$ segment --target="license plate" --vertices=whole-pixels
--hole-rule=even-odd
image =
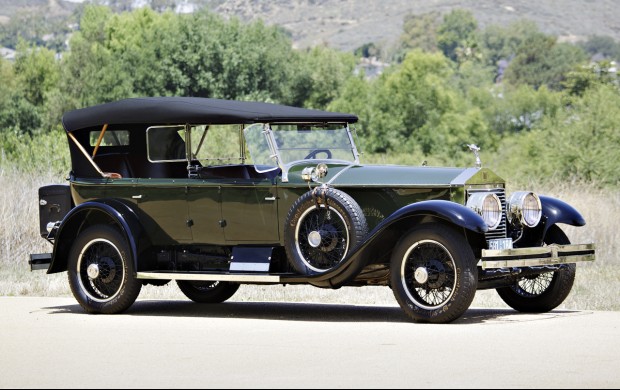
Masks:
[[[511,238],[504,238],[502,239],[496,239],[488,240],[488,246],[489,250],[498,250],[513,249],[513,242]]]

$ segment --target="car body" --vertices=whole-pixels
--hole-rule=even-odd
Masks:
[[[189,298],[202,303],[221,303],[232,296],[240,284],[306,284],[333,289],[345,286],[390,286],[403,310],[414,321],[448,323],[465,313],[478,289],[496,289],[508,304],[519,311],[549,311],[561,304],[572,288],[576,263],[595,260],[594,243],[571,245],[557,224],[584,226],[585,220],[573,207],[557,199],[522,191],[507,197],[505,181],[477,161],[475,168],[457,168],[362,165],[352,128],[358,119],[355,115],[312,110],[266,103],[199,98],[170,97],[129,99],[67,112],[62,119],[70,147],[72,167],[68,186],[48,186],[40,188],[41,234],[53,244],[53,253],[31,255],[31,268],[54,273],[68,271],[71,289],[84,310],[94,313],[119,313],[132,306],[143,284],[163,285],[174,279]]]

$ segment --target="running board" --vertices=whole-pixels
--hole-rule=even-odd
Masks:
[[[236,274],[212,273],[174,273],[152,272],[138,272],[136,276],[137,279],[150,280],[175,280],[198,281],[220,281],[246,283],[273,283],[278,284],[282,282],[281,276],[277,275]]]

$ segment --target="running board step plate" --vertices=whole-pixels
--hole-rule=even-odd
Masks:
[[[175,280],[198,281],[220,281],[246,283],[281,283],[282,279],[280,275],[267,275],[245,274],[203,273],[183,273],[145,272],[137,272],[137,279],[150,280]]]

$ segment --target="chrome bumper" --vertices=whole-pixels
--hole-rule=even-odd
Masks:
[[[554,244],[545,247],[527,248],[519,248],[499,250],[483,250],[481,259],[478,265],[484,269],[492,269],[522,267],[532,267],[573,263],[591,261],[595,261],[595,244],[559,245]]]

